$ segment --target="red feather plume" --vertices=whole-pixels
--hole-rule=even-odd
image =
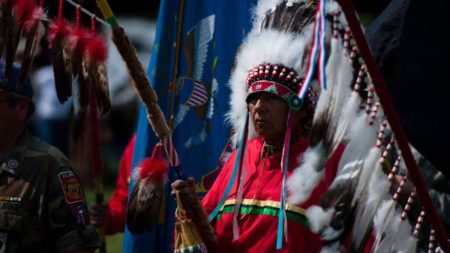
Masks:
[[[164,185],[167,177],[168,167],[168,163],[164,159],[162,155],[162,144],[157,144],[154,149],[151,158],[145,160],[141,163],[140,168],[135,175],[135,183],[129,200],[126,218],[127,225],[131,233],[138,234],[149,230],[156,221],[161,210],[161,205],[163,205]]]
[[[33,0],[16,0],[14,1],[13,1],[16,20],[21,27],[26,31],[29,31],[33,26],[36,22],[39,22],[39,20],[43,14],[43,9],[37,5],[35,1]]]
[[[65,102],[72,94],[72,70],[73,66],[71,56],[71,47],[69,41],[69,37],[71,34],[73,29],[69,23],[65,21],[62,18],[57,20],[50,23],[47,35],[48,44],[51,49],[52,60],[55,80],[55,87],[58,98],[61,103]]]
[[[162,155],[152,155],[152,157],[144,159],[139,166],[140,167],[139,176],[138,174],[139,179],[143,179],[148,178],[151,183],[163,185],[167,177],[168,162],[164,159]],[[154,147],[153,153],[162,153],[162,145],[158,145]]]
[[[51,49],[58,39],[67,39],[68,37],[72,32],[72,28],[69,23],[64,20],[60,19],[61,20],[57,20],[50,23],[49,26],[47,34],[47,38],[49,47],[50,47]]]
[[[91,84],[90,86],[98,101],[97,104],[102,113],[103,114],[109,111],[111,107],[109,92],[109,87],[105,64],[108,54],[107,44],[102,35],[96,34],[92,31],[90,38],[89,43],[86,49],[87,58],[89,74]]]
[[[106,42],[102,35],[98,35],[96,34],[91,37],[89,44],[87,48],[87,52],[90,58],[95,61],[98,62],[105,62],[108,56],[108,51]]]
[[[89,30],[84,28],[75,28],[77,29],[73,30],[69,37],[70,43],[74,56],[79,56],[81,57],[86,51],[90,42],[91,36],[91,34]]]

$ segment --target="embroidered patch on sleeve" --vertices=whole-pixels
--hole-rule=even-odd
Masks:
[[[65,171],[67,172],[62,172],[59,174],[59,178],[61,183],[62,189],[64,193],[65,199],[68,204],[71,204],[80,202],[84,200],[82,189],[79,181],[75,174],[71,171]]]

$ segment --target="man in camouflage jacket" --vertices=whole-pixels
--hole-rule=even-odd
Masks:
[[[27,121],[35,109],[32,100],[33,91],[29,79],[21,84],[16,85],[19,68],[15,65],[8,79],[4,74],[5,64],[0,60],[0,253],[7,252],[93,252],[100,245],[96,230],[89,225],[89,217],[83,190],[78,177],[74,172],[71,164],[64,155],[56,148],[31,135],[26,129]]]

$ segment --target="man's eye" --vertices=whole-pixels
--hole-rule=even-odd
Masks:
[[[257,100],[258,99],[250,99],[248,102],[248,103],[253,105],[256,104]]]

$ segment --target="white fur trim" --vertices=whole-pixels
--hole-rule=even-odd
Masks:
[[[325,210],[320,206],[318,206],[314,205],[309,207],[306,211],[306,215],[312,231],[318,234],[320,230],[326,226],[328,226],[331,221],[334,211],[334,209]]]
[[[289,203],[298,204],[304,203],[305,201],[309,199],[311,193],[318,183],[322,178],[324,173],[324,169],[318,167],[322,166],[321,162],[325,152],[322,142],[313,147],[309,147],[300,159],[300,166],[296,168],[292,174],[287,181],[287,187],[289,191],[289,195],[288,200]]]

